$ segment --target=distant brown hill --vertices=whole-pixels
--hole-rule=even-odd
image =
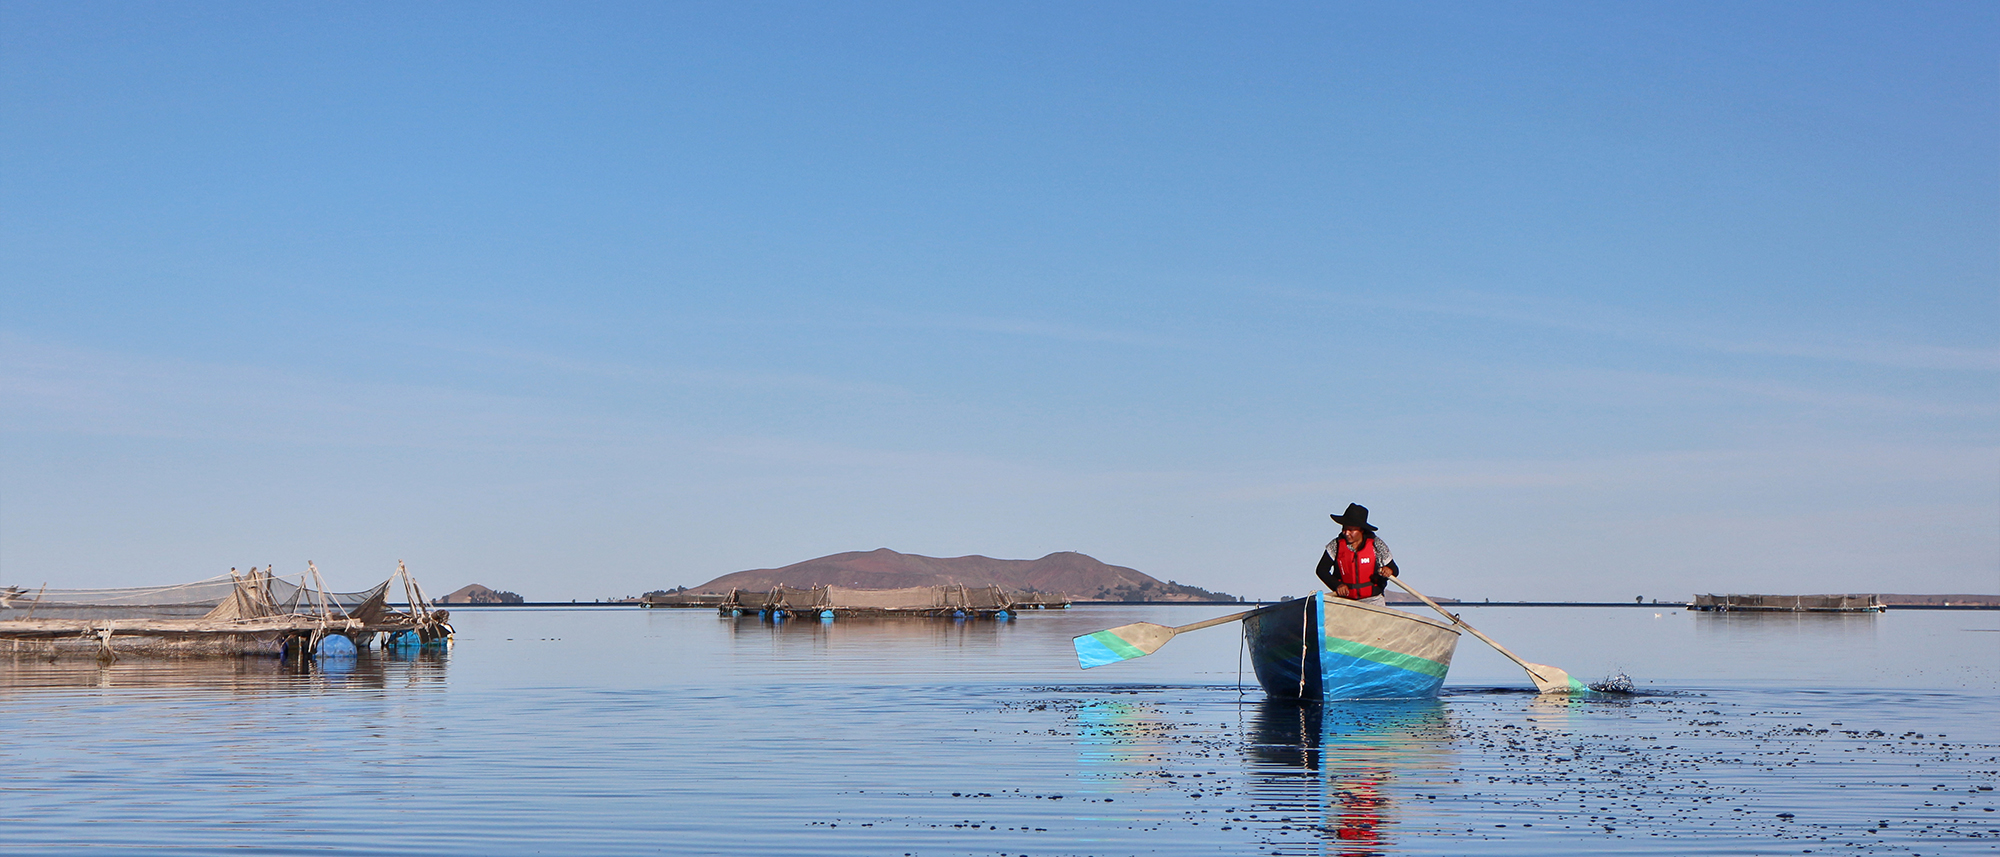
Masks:
[[[522,603],[524,599],[516,593],[493,590],[481,584],[471,584],[437,599],[437,603],[448,604],[477,604]]]
[[[763,590],[779,585],[802,588],[826,585],[870,589],[959,584],[973,587],[998,586],[1015,591],[1065,594],[1076,600],[1151,601],[1189,601],[1234,600],[1234,596],[1157,579],[1129,567],[1110,565],[1078,552],[1056,552],[1035,560],[1005,560],[976,555],[948,558],[911,555],[884,548],[872,551],[839,553],[773,569],[757,569],[730,573],[691,588],[690,592],[727,593],[733,588]]]

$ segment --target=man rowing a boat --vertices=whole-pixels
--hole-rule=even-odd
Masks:
[[[1368,509],[1351,502],[1343,514],[1329,515],[1343,527],[1341,536],[1328,544],[1314,572],[1335,596],[1377,605],[1385,604],[1386,578],[1396,576],[1397,566],[1388,546],[1375,536],[1377,528],[1367,523]]]

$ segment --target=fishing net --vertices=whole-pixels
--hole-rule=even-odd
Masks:
[[[771,607],[799,611],[818,610],[827,606],[825,599],[826,591],[825,587],[813,588],[796,588],[782,585],[771,591]]]
[[[1878,595],[1868,594],[1760,595],[1756,594],[1697,594],[1691,607],[1698,611],[1807,612],[1879,612],[1885,608]]]
[[[336,592],[324,588],[311,564],[296,582],[277,578],[267,569],[166,586],[95,589],[0,588],[0,653],[41,657],[76,653],[113,659],[122,654],[201,655],[314,652],[322,642],[352,643],[347,652],[380,639],[384,645],[426,645],[449,639],[452,632],[445,611],[428,609],[420,588],[398,564],[410,613],[391,609],[387,597],[396,576],[364,591]]]
[[[971,588],[961,585],[945,585],[884,589],[862,589],[834,586],[803,588],[784,586],[771,590],[733,590],[720,606],[722,610],[782,610],[799,612],[829,610],[869,613],[937,613],[966,610],[984,612],[1013,609],[1016,603],[1014,597],[998,586]]]
[[[95,589],[27,589],[16,586],[0,588],[0,620],[43,619],[97,620],[102,619],[242,619],[297,613],[350,615],[372,601],[385,604],[388,581],[359,592],[332,592],[308,584],[302,574],[295,583],[255,569],[246,575],[226,574],[194,582],[162,586]]]
[[[943,606],[940,600],[939,587],[927,586],[895,589],[858,589],[843,587],[828,587],[828,596],[831,602],[842,607],[891,611],[898,610],[927,610]]]
[[[994,610],[1005,609],[1013,603],[1000,586],[988,586],[988,587],[968,589],[961,586],[961,592],[966,599],[966,606],[976,610]]]

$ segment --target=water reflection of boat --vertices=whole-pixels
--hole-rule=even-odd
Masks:
[[[1256,676],[1268,695],[1287,699],[1435,698],[1448,670],[1459,632],[1451,626],[1402,611],[1316,594],[1282,603],[1245,617],[1243,624]]]
[[[1433,766],[1445,752],[1448,738],[1444,707],[1436,700],[1365,700],[1325,703],[1269,698],[1260,705],[1253,721],[1249,752],[1253,762],[1252,800],[1256,813],[1296,825],[1306,816],[1336,854],[1353,857],[1384,854],[1394,816],[1393,783],[1408,772]]]

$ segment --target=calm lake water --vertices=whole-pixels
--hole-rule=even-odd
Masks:
[[[94,663],[0,660],[0,850],[8,853],[1006,855],[1270,854],[2000,854],[2000,612],[1895,611],[1875,616],[1706,615],[1666,609],[1465,607],[1465,618],[1523,656],[1590,678],[1629,673],[1637,694],[1584,701],[1538,699],[1520,670],[1467,635],[1441,700],[1301,706],[1269,702],[1242,672],[1234,625],[1183,635],[1151,657],[1083,672],[1075,668],[1070,636],[1141,619],[1181,625],[1230,608],[1138,606],[1031,613],[1013,622],[863,621],[764,623],[690,610],[455,610],[458,639],[448,654],[364,657],[343,667],[299,671],[270,660]]]

